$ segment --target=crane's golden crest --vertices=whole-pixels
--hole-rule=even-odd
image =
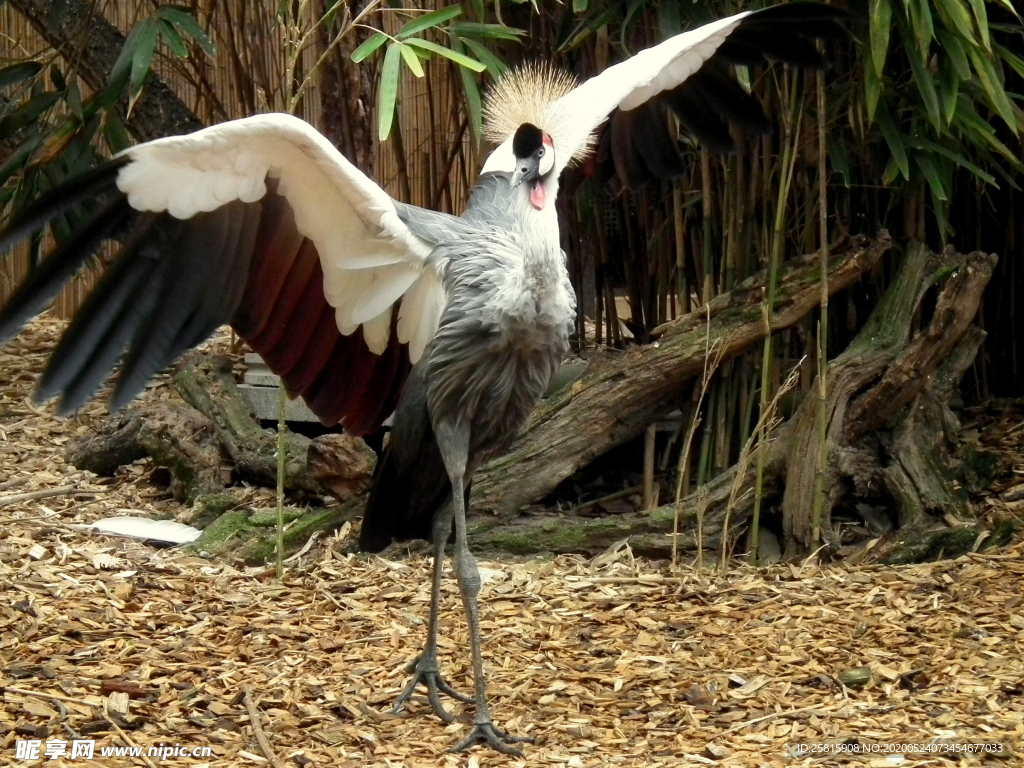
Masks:
[[[552,138],[556,154],[559,150],[560,140],[566,127],[558,114],[559,110],[550,109],[553,104],[576,88],[578,83],[573,75],[543,62],[533,62],[515,68],[502,77],[487,93],[484,108],[484,138],[499,145],[514,134],[521,124],[530,123],[540,128]],[[590,150],[589,143],[574,155],[574,160],[582,159]]]

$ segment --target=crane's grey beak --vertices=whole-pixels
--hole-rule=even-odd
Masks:
[[[532,156],[527,158],[517,158],[516,163],[516,169],[513,174],[510,183],[511,188],[515,188],[524,182],[532,182],[540,177],[540,160],[537,156]]]

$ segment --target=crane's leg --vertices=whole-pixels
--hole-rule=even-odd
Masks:
[[[453,558],[454,567],[469,626],[474,680],[475,717],[471,732],[464,740],[452,748],[453,752],[461,751],[476,743],[484,743],[499,752],[523,757],[522,752],[510,744],[533,740],[529,738],[512,736],[493,726],[486,699],[486,689],[482,658],[478,606],[477,600],[481,585],[480,575],[475,559],[468,548],[466,532],[465,485],[470,437],[469,424],[452,424],[448,420],[435,424],[435,435],[451,482],[456,536]]]
[[[434,713],[446,723],[452,723],[454,718],[440,703],[439,692],[466,703],[474,702],[472,698],[453,689],[441,675],[437,657],[437,636],[441,581],[443,574],[444,550],[451,531],[454,509],[451,504],[447,504],[434,516],[432,533],[433,543],[433,575],[426,644],[422,652],[407,670],[413,677],[395,701],[391,712],[398,714],[413,694],[418,684],[422,683],[427,687],[428,699]]]

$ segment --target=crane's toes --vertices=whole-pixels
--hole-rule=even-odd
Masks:
[[[460,752],[477,743],[484,744],[501,753],[524,758],[524,753],[513,745],[517,743],[534,743],[534,739],[530,737],[513,736],[497,728],[490,721],[474,723],[472,730],[466,738],[451,749],[452,752]]]
[[[454,721],[454,716],[444,708],[440,700],[440,694],[442,693],[464,703],[472,703],[474,699],[453,689],[445,680],[436,666],[417,660],[410,670],[413,676],[401,693],[396,699],[391,710],[393,714],[398,714],[413,695],[418,685],[422,684],[426,687],[428,700],[433,711],[440,719],[449,724]]]

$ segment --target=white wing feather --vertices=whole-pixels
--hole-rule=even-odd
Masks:
[[[189,543],[198,539],[203,531],[171,520],[158,520],[129,516],[119,516],[100,520],[88,525],[79,525],[73,526],[82,530],[119,535],[134,538],[169,542],[175,544]]]
[[[286,114],[267,114],[224,123],[184,136],[165,138],[131,148],[124,153],[133,160],[119,172],[117,184],[135,210],[163,212],[184,220],[202,211],[211,211],[231,201],[256,202],[266,194],[266,177],[278,179],[278,193],[285,196],[293,209],[298,231],[316,245],[325,277],[325,298],[335,309],[339,331],[348,336],[362,324],[368,347],[378,355],[385,349],[390,335],[391,305],[416,285],[422,290],[441,291],[440,302],[444,302],[443,287],[431,278],[418,279],[430,271],[424,264],[433,247],[413,234],[398,216],[392,199],[337,151],[326,138],[302,120]],[[419,328],[419,320],[430,321],[430,316],[419,313],[415,322],[407,320],[399,333],[402,342],[424,335],[431,339],[437,327]],[[423,349],[418,345],[414,363]]]
[[[600,126],[616,108],[627,110],[634,109],[660,93],[678,86],[697,71],[715,52],[749,12],[744,12],[675,36],[654,47],[647,49],[591,78],[549,106],[542,128],[552,136],[558,173],[565,168],[575,155],[586,152],[592,132]],[[510,136],[486,161],[483,171],[514,170]]]

